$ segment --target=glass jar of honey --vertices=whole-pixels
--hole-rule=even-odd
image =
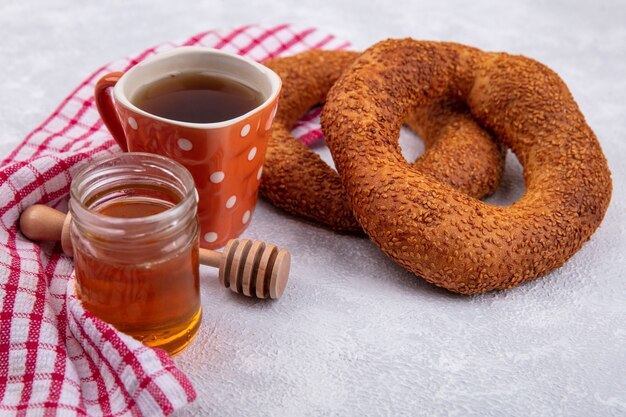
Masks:
[[[141,153],[124,153],[95,161],[78,173],[72,181],[70,207],[72,218],[71,233],[74,255],[77,294],[87,310],[108,323],[148,345],[166,350],[170,354],[177,353],[189,343],[197,332],[201,319],[201,308],[199,286],[199,230],[197,218],[197,194],[192,176],[183,166],[172,160],[158,155]]]

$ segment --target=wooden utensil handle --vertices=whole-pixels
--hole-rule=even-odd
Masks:
[[[209,266],[219,268],[223,257],[223,255],[221,252],[200,248],[199,251],[199,260],[200,264]]]
[[[19,223],[21,232],[28,238],[35,241],[62,241],[63,252],[72,257],[73,253],[69,229],[71,221],[71,216],[45,205],[38,204],[30,207],[25,210],[20,217]]]

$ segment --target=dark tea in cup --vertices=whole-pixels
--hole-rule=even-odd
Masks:
[[[214,123],[232,119],[247,113],[260,105],[266,99],[260,92],[236,80],[208,73],[197,72],[172,74],[163,78],[147,84],[139,89],[131,99],[137,107],[151,114],[168,119],[192,123]]]

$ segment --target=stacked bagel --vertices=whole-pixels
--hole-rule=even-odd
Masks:
[[[549,272],[569,259],[597,229],[609,204],[612,186],[607,163],[598,142],[562,80],[548,68],[532,59],[500,53],[490,53],[459,44],[402,39],[382,41],[363,52],[313,51],[265,62],[283,79],[283,89],[266,156],[261,192],[269,201],[287,211],[341,231],[364,232],[394,261],[430,282],[454,292],[473,294],[512,287]],[[291,127],[306,110],[323,101],[322,127],[338,171],[334,172],[318,155],[290,135]],[[509,207],[495,207],[479,200],[496,190],[503,170],[505,149],[514,151],[525,170],[526,192],[522,198]],[[405,161],[398,144],[399,130],[405,123],[425,140],[426,153],[414,163]]]

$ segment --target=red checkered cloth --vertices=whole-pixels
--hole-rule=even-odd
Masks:
[[[102,67],[79,85],[44,122],[31,133],[0,165],[0,415],[89,415],[116,416],[139,415],[153,416],[168,415],[195,399],[196,394],[190,382],[163,351],[147,347],[96,318],[84,309],[75,296],[72,260],[62,254],[59,243],[35,244],[18,233],[18,218],[24,209],[36,203],[43,203],[62,210],[66,209],[71,177],[86,163],[99,156],[120,151],[105,128],[95,108],[93,93],[95,82],[103,75],[112,71],[124,71],[153,54],[183,45],[202,45],[248,56],[259,61],[311,49],[344,49],[348,44],[321,30],[285,24],[273,27],[250,25],[234,29],[204,32],[181,42],[168,42],[149,49],[133,57],[125,58]],[[317,118],[319,111],[312,111],[295,127],[294,134],[307,144],[321,137]]]

